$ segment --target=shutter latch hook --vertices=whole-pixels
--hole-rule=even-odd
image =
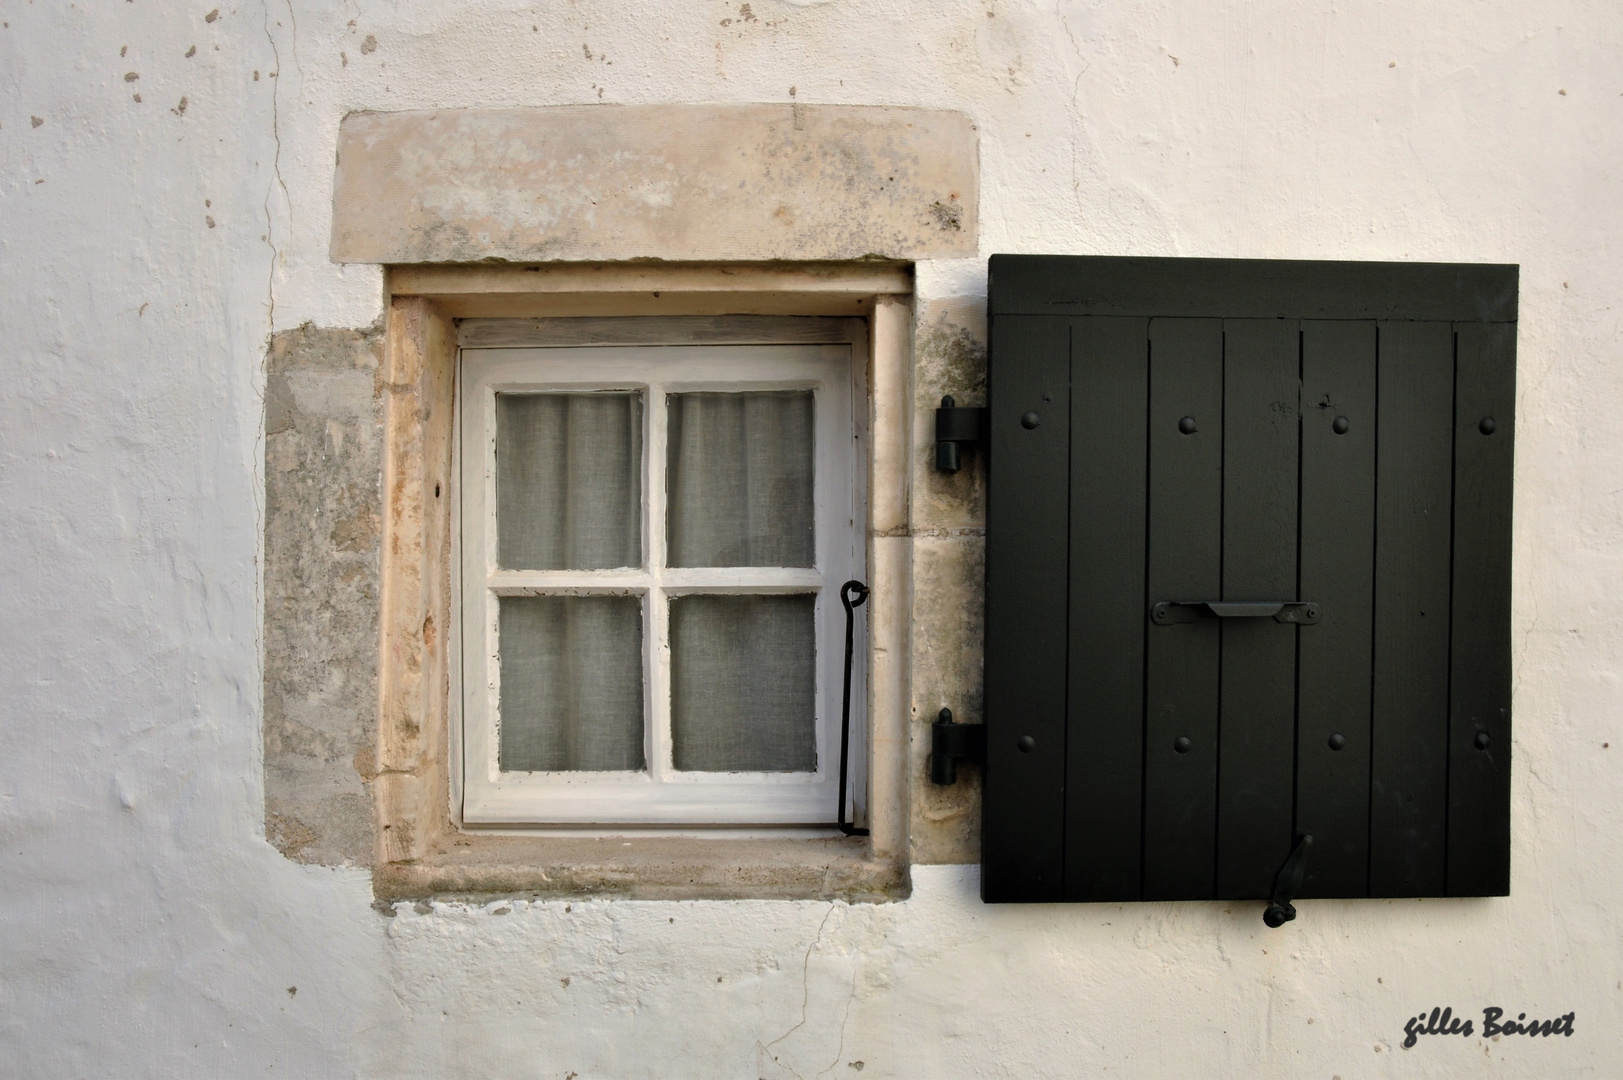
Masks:
[[[1313,842],[1312,836],[1304,833],[1276,875],[1272,895],[1272,902],[1264,914],[1264,921],[1270,928],[1278,928],[1286,922],[1294,920],[1297,914],[1292,902],[1301,886],[1305,872],[1306,855]]]

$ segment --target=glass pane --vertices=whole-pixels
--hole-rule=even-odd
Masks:
[[[690,393],[669,396],[668,529],[669,565],[686,567],[737,566],[812,567],[814,560],[813,439],[814,405],[812,390],[778,392]]]
[[[596,569],[641,565],[641,518],[642,396],[635,392],[497,394],[497,505],[498,564],[505,569]]]
[[[500,679],[499,763],[501,771],[550,771],[641,770],[645,768],[641,603],[638,597],[602,596],[501,597],[499,601]]]
[[[815,722],[816,649],[814,617],[815,597],[808,595],[689,595],[670,599],[673,764],[677,770],[808,772],[816,769]]]

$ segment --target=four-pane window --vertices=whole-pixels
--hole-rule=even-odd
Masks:
[[[464,820],[476,824],[817,824],[834,819],[844,621],[837,590],[846,579],[862,576],[855,401],[864,401],[846,344],[464,349],[462,371],[461,454]]]

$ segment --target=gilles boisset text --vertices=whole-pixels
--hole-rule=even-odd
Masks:
[[[1496,1007],[1485,1007],[1483,1011],[1481,1034],[1484,1039],[1503,1034],[1510,1035],[1548,1036],[1558,1034],[1571,1037],[1576,1013],[1571,1012],[1552,1020],[1526,1020],[1526,1013],[1520,1013],[1515,1020],[1499,1022],[1505,1011]],[[1458,1035],[1469,1037],[1475,1033],[1473,1022],[1453,1017],[1450,1008],[1432,1008],[1428,1017],[1426,1013],[1410,1018],[1405,1025],[1406,1037],[1402,1045],[1406,1048],[1413,1047],[1419,1035]]]

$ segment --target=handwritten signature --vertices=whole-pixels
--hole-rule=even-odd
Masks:
[[[1485,1039],[1500,1035],[1522,1035],[1546,1037],[1553,1035],[1572,1036],[1576,1013],[1570,1012],[1554,1019],[1540,1020],[1526,1020],[1526,1013],[1519,1013],[1515,1020],[1502,1020],[1504,1010],[1497,1007],[1484,1007],[1481,1034]],[[1431,1009],[1429,1016],[1424,1012],[1408,1020],[1404,1028],[1406,1037],[1402,1044],[1406,1048],[1413,1047],[1420,1035],[1457,1035],[1468,1037],[1476,1033],[1473,1022],[1453,1016],[1452,1007]]]

